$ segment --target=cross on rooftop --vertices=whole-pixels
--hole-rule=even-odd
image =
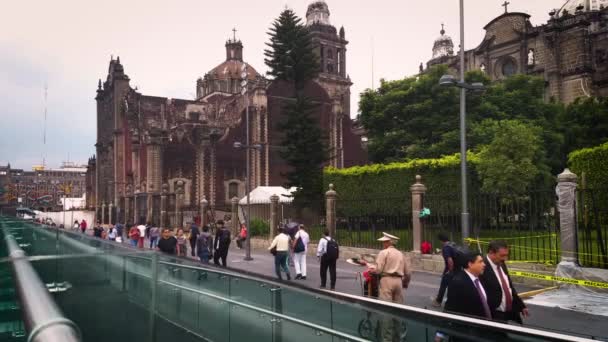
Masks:
[[[234,28],[232,29],[233,33],[233,40],[236,41],[236,32],[237,32],[236,28]]]
[[[505,1],[502,5],[505,9],[505,13],[508,13],[508,5],[511,3],[507,1]]]

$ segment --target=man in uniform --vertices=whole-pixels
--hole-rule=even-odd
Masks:
[[[403,288],[407,288],[410,277],[410,273],[406,263],[404,255],[393,246],[400,238],[383,232],[383,236],[377,240],[383,242],[383,249],[378,255],[376,259],[376,267],[374,272],[380,275],[379,294],[379,299],[399,304],[404,304]],[[384,341],[400,341],[400,324],[396,319],[384,320],[382,332]]]

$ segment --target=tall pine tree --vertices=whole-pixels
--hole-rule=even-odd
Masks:
[[[294,86],[295,90],[294,98],[284,107],[285,121],[281,123],[280,128],[284,134],[281,156],[290,167],[290,171],[286,174],[288,187],[294,186],[299,190],[295,193],[294,204],[299,208],[309,208],[317,211],[322,207],[323,195],[323,163],[327,160],[328,152],[323,135],[318,123],[312,114],[316,106],[311,98],[306,97],[303,91],[306,84],[314,79],[319,74],[319,66],[318,59],[314,52],[310,34],[308,28],[301,23],[301,19],[290,9],[285,9],[275,21],[269,32],[270,40],[266,45],[270,48],[265,51],[265,63],[269,68],[268,75],[272,76],[275,80],[288,82]]]

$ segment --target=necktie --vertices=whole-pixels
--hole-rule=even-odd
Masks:
[[[480,284],[479,279],[475,279],[475,281],[474,282],[484,310],[486,318],[491,319],[491,315],[487,300],[481,288]]]
[[[510,290],[505,279],[504,274],[500,265],[498,265],[498,273],[501,283],[502,288],[505,295],[506,305],[506,312],[511,312],[512,310],[512,295]]]

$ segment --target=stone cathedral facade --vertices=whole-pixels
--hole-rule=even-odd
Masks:
[[[196,98],[186,100],[144,95],[130,86],[130,80],[119,58],[110,61],[106,80],[99,82],[97,90],[97,130],[96,155],[89,160],[87,194],[88,206],[95,209],[99,220],[103,222],[137,222],[149,221],[162,226],[179,226],[199,216],[206,220],[208,210],[227,208],[233,198],[245,196],[246,153],[250,153],[251,187],[285,185],[284,173],[289,169],[279,155],[283,136],[279,127],[283,119],[282,107],[293,92],[287,85],[268,80],[243,61],[243,43],[235,37],[226,42],[226,59],[196,81]],[[313,114],[326,136],[330,151],[329,165],[340,168],[366,163],[366,158],[360,136],[356,135],[350,115],[350,80],[346,72],[346,42],[344,28],[338,30],[330,24],[330,12],[325,1],[315,1],[309,5],[306,17],[322,69],[317,79],[306,86],[305,91],[318,104]],[[234,142],[246,143],[247,128],[250,133],[251,145],[260,145],[259,149],[235,149]],[[242,78],[247,80],[246,93],[242,95]],[[250,123],[247,127],[245,116],[247,105],[249,109]]]
[[[508,2],[505,2],[505,13],[490,21],[484,28],[486,32],[484,39],[476,48],[465,52],[465,70],[482,70],[493,80],[498,80],[517,73],[521,73],[540,76],[546,80],[546,99],[569,103],[579,97],[600,96],[608,96],[608,0],[567,0],[560,9],[549,10],[550,18],[546,24],[534,27],[529,20],[530,16],[524,13],[508,12],[507,8]],[[459,59],[452,40],[442,28],[440,37],[435,40],[432,59],[426,65],[447,64],[456,75],[459,69]]]

